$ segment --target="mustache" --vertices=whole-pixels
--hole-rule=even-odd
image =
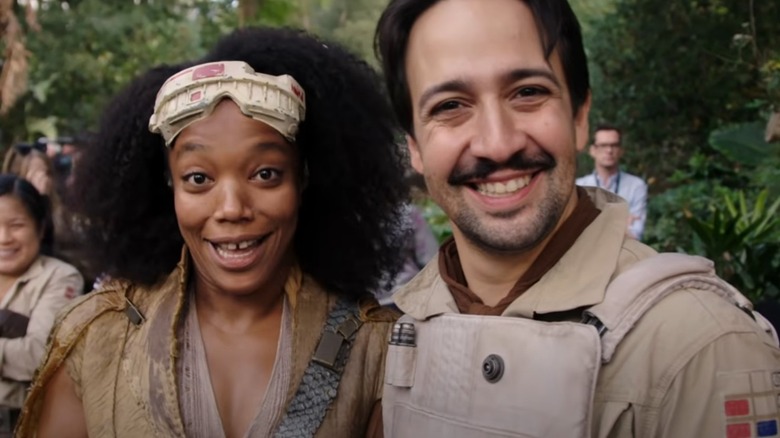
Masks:
[[[528,157],[518,151],[502,164],[486,158],[478,158],[475,164],[469,168],[457,168],[452,171],[447,180],[449,185],[461,185],[466,183],[471,180],[479,179],[483,179],[491,174],[503,169],[518,170],[522,171],[527,170],[547,170],[555,167],[556,163],[555,159],[549,154],[544,152],[535,157]]]

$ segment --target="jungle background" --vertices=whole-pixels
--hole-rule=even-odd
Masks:
[[[658,250],[697,253],[714,260],[720,274],[755,300],[777,301],[780,297],[780,142],[780,22],[780,0],[570,0],[581,20],[590,62],[594,97],[591,125],[606,121],[624,128],[624,169],[649,181],[650,197],[645,241]],[[258,24],[301,27],[326,38],[340,41],[377,66],[372,47],[374,26],[387,0],[0,0],[0,48],[3,54],[0,81],[0,153],[14,143],[90,132],[107,100],[135,75],[154,65],[192,59],[202,55],[219,36],[239,26]],[[429,221],[440,240],[449,234],[447,220],[430,201],[423,206]],[[578,170],[582,174],[593,168],[586,153],[582,154]]]

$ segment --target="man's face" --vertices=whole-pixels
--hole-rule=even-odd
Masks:
[[[617,169],[619,165],[619,161],[622,155],[622,151],[620,135],[616,130],[600,130],[595,133],[594,143],[590,148],[590,154],[594,161],[596,167],[610,170]]]
[[[587,136],[588,101],[574,118],[563,69],[557,53],[546,59],[533,15],[524,2],[517,0],[443,0],[426,11],[413,26],[405,62],[413,109],[414,138],[408,138],[413,167],[424,175],[431,195],[452,220],[456,237],[461,235],[483,250],[494,252],[523,252],[535,248],[573,210],[576,200],[574,188],[576,146],[584,147]]]

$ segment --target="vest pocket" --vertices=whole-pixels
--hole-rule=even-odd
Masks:
[[[388,349],[385,370],[385,383],[392,386],[410,388],[414,385],[414,380],[416,367],[417,351],[416,347],[394,345],[390,345]]]

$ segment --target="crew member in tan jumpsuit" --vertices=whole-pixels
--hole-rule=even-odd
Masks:
[[[620,274],[656,255],[654,250],[626,236],[627,204],[598,189],[587,190],[575,188],[576,151],[587,142],[590,93],[586,58],[577,21],[566,0],[391,0],[377,27],[378,47],[395,111],[406,132],[413,167],[424,175],[431,196],[451,218],[453,238],[442,245],[439,256],[395,296],[396,303],[417,333],[417,340],[390,346],[384,397],[385,436],[401,437],[415,430],[449,438],[506,436],[541,437],[583,436],[602,437],[778,437],[778,404],[780,400],[780,350],[736,290],[730,292],[743,309],[703,285],[688,283],[651,305],[607,358],[596,341],[592,353],[602,357],[602,367],[583,355],[566,359],[572,372],[585,367],[596,367],[590,402],[583,398],[578,433],[552,433],[556,423],[578,414],[563,406],[567,393],[589,382],[564,374],[551,377],[561,362],[551,355],[548,368],[530,368],[539,359],[516,353],[526,342],[524,334],[491,346],[490,327],[501,325],[514,330],[506,317],[539,324],[538,337],[581,323],[584,310],[605,301],[605,291]],[[557,390],[563,395],[557,409],[534,411],[534,402]],[[439,319],[459,321],[432,342],[426,331]],[[630,273],[632,278],[658,276],[658,269],[639,268]],[[460,327],[479,319],[481,330],[462,334]],[[526,388],[502,374],[528,379]],[[427,388],[420,398],[410,396],[420,384]],[[696,259],[706,272],[712,270],[706,261]],[[507,408],[522,404],[527,410]],[[499,359],[490,352],[504,351]]]

